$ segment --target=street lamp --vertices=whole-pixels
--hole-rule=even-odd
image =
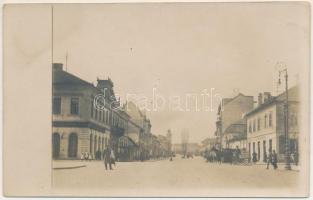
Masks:
[[[285,91],[286,95],[284,108],[285,110],[285,116],[284,121],[285,121],[284,125],[285,135],[285,169],[287,170],[291,170],[290,160],[289,143],[288,119],[289,119],[288,114],[288,75],[287,68],[284,69],[279,71],[279,78],[278,82],[279,86],[281,84],[281,80],[280,78],[281,74],[285,73]]]

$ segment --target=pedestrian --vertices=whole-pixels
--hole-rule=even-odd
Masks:
[[[88,161],[88,156],[89,158],[88,152],[86,152],[85,151],[84,156],[85,161]]]
[[[272,157],[272,164],[274,168],[275,171],[278,167],[277,164],[277,152],[276,154],[275,150],[273,150]]]
[[[84,153],[82,151],[80,159],[82,162],[84,159]]]
[[[110,148],[106,148],[105,150],[104,148],[103,157],[106,171],[108,169],[108,165],[109,165],[109,169],[112,170],[111,160],[110,158],[111,152]]]
[[[294,154],[293,158],[294,156],[294,162],[297,167],[299,160],[299,155],[297,150],[295,150]]]
[[[252,160],[254,164],[257,162],[257,153],[255,152],[253,152],[252,156]]]
[[[265,169],[269,169],[269,165],[272,164],[272,157],[273,155],[271,150],[269,150],[269,153],[267,157],[267,168]]]
[[[116,166],[115,159],[115,155],[113,149],[111,149],[110,154],[111,163],[115,165],[113,166]]]
[[[91,161],[92,159],[92,154],[90,152],[88,155],[88,160]]]
[[[238,163],[240,162],[241,151],[238,146],[236,146],[235,153],[235,162]]]

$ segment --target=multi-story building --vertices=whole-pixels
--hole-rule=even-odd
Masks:
[[[234,124],[238,124],[243,117],[245,113],[253,109],[253,103],[254,105],[253,96],[247,96],[240,93],[238,95],[232,98],[223,98],[218,110],[217,116],[216,127],[216,136],[218,137],[220,146],[218,147],[225,148],[226,148],[227,141],[228,139],[227,135],[231,136],[233,133],[229,134],[229,131],[226,132],[227,129],[233,131],[233,128],[229,128]]]
[[[52,128],[53,148],[53,158],[58,159],[75,159],[79,158],[81,153],[87,152],[94,156],[97,151],[102,151],[109,144],[110,132],[110,127],[102,121],[108,119],[103,115],[104,114],[95,110],[93,104],[93,96],[97,95],[100,91],[90,83],[83,80],[63,70],[63,64],[53,64],[53,95],[52,99],[53,105]]]
[[[132,139],[127,137],[126,133],[128,132],[129,124],[132,124],[130,117],[119,105],[119,101],[115,97],[113,89],[113,83],[110,79],[104,80],[97,80],[97,86],[83,80],[78,77],[63,70],[63,64],[53,64],[53,116],[52,118],[53,158],[58,159],[78,159],[82,153],[88,152],[94,158],[101,159],[101,154],[106,147],[111,146],[115,152],[117,158],[121,157],[125,157],[124,150],[135,145]],[[96,98],[100,96],[102,98]]]
[[[151,124],[145,113],[138,108],[136,104],[130,101],[124,104],[124,108],[127,113],[131,118],[132,120],[132,124],[127,134],[130,137],[138,144],[139,150],[139,156],[141,160],[145,160],[149,159],[152,152],[151,146],[152,142]]]
[[[251,156],[254,151],[257,155],[257,159],[261,162],[266,160],[267,155],[269,151],[274,150],[276,151],[280,160],[284,159],[285,145],[285,136],[284,132],[285,128],[285,116],[284,107],[286,99],[286,93],[283,93],[275,97],[271,97],[270,93],[267,92],[263,94],[261,92],[258,97],[258,106],[249,112],[245,115],[247,120],[247,136],[248,150]],[[299,114],[298,109],[299,100],[298,91],[298,87],[296,86],[289,89],[288,93],[288,101],[289,113],[288,117],[289,125],[288,127],[289,131],[289,141],[290,149],[291,153],[292,153],[298,150],[298,134],[299,136],[298,120]]]

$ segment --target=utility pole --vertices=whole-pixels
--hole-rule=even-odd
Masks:
[[[278,84],[281,84],[280,76],[283,72],[285,75],[285,96],[286,94],[284,109],[285,112],[283,113],[285,114],[284,119],[285,140],[285,169],[287,170],[291,170],[290,158],[289,145],[289,130],[288,124],[289,118],[288,96],[288,75],[287,68],[284,69],[279,71],[279,79]]]

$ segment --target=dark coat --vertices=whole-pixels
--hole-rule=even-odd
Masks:
[[[103,153],[104,161],[107,162],[111,162],[110,156],[111,152],[112,151],[108,148],[106,149],[105,149]]]
[[[277,163],[277,153],[273,153],[272,156],[272,163]]]

